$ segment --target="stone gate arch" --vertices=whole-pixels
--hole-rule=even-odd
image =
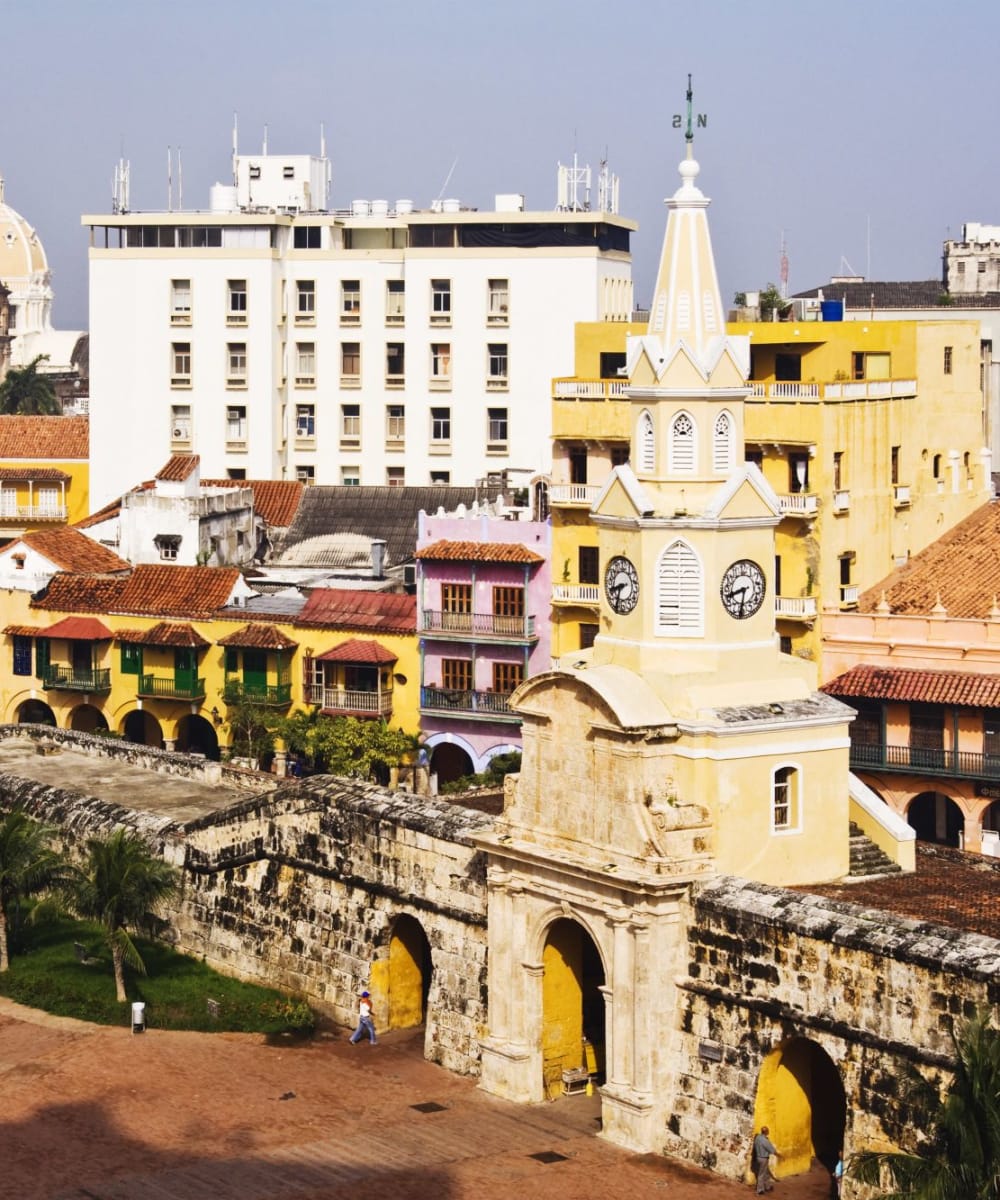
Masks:
[[[541,1049],[542,1085],[545,1096],[554,1097],[561,1092],[563,1071],[585,1067],[597,1076],[597,1083],[603,1082],[605,1058],[605,970],[598,945],[579,921],[561,916],[548,926],[541,955],[542,970],[541,991]]]
[[[846,1121],[846,1094],[839,1070],[827,1053],[817,1042],[805,1037],[794,1037],[784,1042],[764,1059],[759,1072],[754,1112],[754,1131],[766,1125],[780,1154],[775,1173],[779,1177],[807,1172],[815,1158],[831,1169],[843,1147]]]
[[[394,921],[390,931],[384,981],[379,989],[385,1009],[384,1025],[389,1029],[414,1028],[426,1023],[433,968],[433,961],[429,940],[420,922],[409,914],[400,914]]]

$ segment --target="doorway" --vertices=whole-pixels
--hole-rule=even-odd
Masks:
[[[605,1041],[604,967],[596,944],[584,928],[572,919],[562,918],[552,923],[543,952],[542,1009],[542,1062],[544,1094],[549,1098],[560,1094],[563,1072],[585,1067],[597,1083],[603,1082]]]
[[[782,1153],[775,1173],[781,1177],[807,1172],[815,1158],[831,1171],[843,1146],[846,1118],[846,1097],[838,1069],[821,1046],[807,1038],[797,1037],[784,1043],[764,1060],[760,1069],[754,1115],[754,1131],[767,1124],[770,1130],[770,1138]]]
[[[388,1027],[392,1029],[411,1028],[425,1024],[433,968],[430,945],[422,926],[415,918],[405,914],[398,917],[394,924],[389,945],[388,1000]]]

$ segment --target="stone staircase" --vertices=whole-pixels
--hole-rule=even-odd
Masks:
[[[850,825],[850,857],[848,877],[888,875],[901,872],[901,867],[890,859],[853,821]]]

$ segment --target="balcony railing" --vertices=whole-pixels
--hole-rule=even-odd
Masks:
[[[445,634],[450,637],[464,637],[480,638],[489,637],[527,640],[536,638],[534,616],[520,616],[423,610],[422,629],[426,632]]]
[[[59,504],[31,505],[20,505],[4,503],[0,505],[0,520],[34,521],[65,520],[67,515],[67,506]]]
[[[324,713],[388,719],[392,713],[392,692],[382,692],[332,687],[313,686],[308,690],[307,703],[318,704]]]
[[[549,502],[555,504],[578,505],[590,507],[600,493],[602,485],[590,484],[549,484]]]
[[[803,517],[813,517],[818,513],[819,498],[816,494],[804,492],[789,494],[783,494],[779,496],[781,511],[783,515]]]
[[[204,678],[179,679],[172,675],[162,677],[151,674],[141,674],[138,681],[137,696],[164,699],[203,699],[206,695]]]
[[[855,608],[857,607],[859,595],[859,589],[858,585],[840,585],[840,606],[842,609]]]
[[[776,617],[780,619],[803,620],[813,620],[817,615],[817,600],[813,597],[782,597],[778,596],[775,602]]]
[[[559,584],[553,586],[553,594],[552,598],[554,603],[569,603],[591,605],[598,605],[600,601],[600,588],[598,584]]]
[[[627,380],[557,378],[552,381],[552,394],[556,400],[571,400],[602,401],[625,398],[625,393],[628,386]]]
[[[911,772],[926,775],[937,775],[969,779],[1000,779],[1000,755],[957,750],[905,746],[880,743],[852,743],[850,749],[850,767]]]
[[[92,693],[111,691],[111,668],[96,668],[88,670],[80,670],[68,665],[51,664],[43,670],[42,681],[44,690],[65,690]]]
[[[291,684],[287,682],[275,684],[246,683],[238,679],[227,679],[224,685],[223,698],[226,704],[238,704],[242,702],[256,703],[265,707],[283,707],[291,703]]]
[[[429,712],[493,719],[519,719],[511,711],[509,705],[510,693],[464,689],[451,689],[424,685],[421,689],[421,710]]]
[[[809,382],[793,382],[779,381],[750,383],[753,398],[783,400],[842,400],[875,399],[912,396],[918,391],[916,379],[893,379],[889,380],[872,380]]]

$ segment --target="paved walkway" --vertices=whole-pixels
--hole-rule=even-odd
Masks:
[[[712,1200],[752,1196],[751,1188],[654,1156],[629,1155],[594,1136],[599,1128],[599,1097],[571,1097],[546,1105],[517,1106],[488,1097],[467,1080],[423,1061],[419,1034],[388,1034],[374,1047],[349,1045],[342,1031],[299,1045],[249,1036],[148,1031],[144,1034],[44,1016],[0,999],[0,1144],[3,1148],[0,1194],[13,1200],[365,1200],[473,1200],[514,1195],[539,1200],[583,1200],[615,1194],[633,1199]],[[818,1168],[812,1175],[782,1182],[774,1192],[778,1200],[829,1200],[828,1175]]]

